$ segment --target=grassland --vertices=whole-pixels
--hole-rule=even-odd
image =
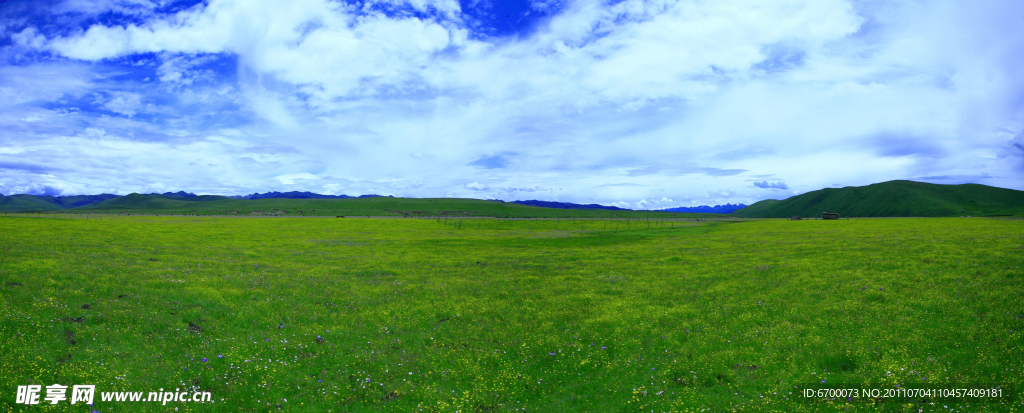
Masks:
[[[787,218],[796,215],[804,217],[820,217],[823,212],[836,212],[845,217],[940,217],[979,216],[1024,216],[1024,191],[993,187],[977,184],[945,185],[899,180],[858,187],[828,188],[809,192],[782,200],[764,200],[729,214],[744,217],[773,218]]]
[[[0,383],[4,383],[0,411],[68,411],[69,405],[14,406],[14,387],[20,384],[96,384],[98,391],[155,391],[164,387],[212,391],[215,404],[96,402],[101,412],[267,412],[543,411],[635,412],[990,411],[1022,411],[1020,394],[1000,403],[809,403],[795,400],[808,383],[872,383],[887,386],[933,383],[1004,383],[1022,390],[1024,362],[1024,221],[977,219],[879,219],[824,221],[675,222],[575,220],[276,219],[108,216],[101,220],[43,218],[0,217]]]

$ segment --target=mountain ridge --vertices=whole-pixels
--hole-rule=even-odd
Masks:
[[[812,217],[819,216],[824,212],[834,212],[843,217],[976,216],[1024,216],[1024,191],[975,184],[945,185],[902,180],[895,180],[858,187],[826,188],[790,197],[783,200],[763,200],[750,205],[736,204],[672,208],[649,212],[719,214],[753,218],[788,218],[793,216]],[[305,200],[306,208],[314,209],[312,203],[334,200],[353,200],[375,198],[406,199],[370,194],[357,196],[339,195],[326,195],[300,191],[255,193],[244,196],[199,195],[183,191],[162,193],[118,195],[108,194],[61,196],[32,195],[26,194],[0,195],[0,212],[40,212],[79,209],[192,210],[198,205],[214,201],[270,201]],[[605,205],[533,200],[517,200],[509,203],[526,206],[587,211],[633,211],[629,209]],[[206,208],[238,209],[243,210],[250,208],[241,204],[214,204]],[[290,209],[300,204],[282,204],[272,203]],[[416,202],[414,197],[401,202]],[[257,203],[252,206],[267,205],[271,204]]]
[[[579,204],[563,202],[531,200],[519,201],[511,201],[517,204],[560,209],[592,209],[617,210],[626,211],[631,209],[595,204]]]
[[[664,209],[660,211],[671,212],[700,213],[710,213],[729,214],[737,210],[747,207],[747,205],[741,203],[737,204],[728,204],[711,206],[703,205],[695,207],[680,207]]]

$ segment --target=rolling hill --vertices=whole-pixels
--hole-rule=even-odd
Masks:
[[[723,217],[719,214],[683,209],[663,211],[630,211],[595,205],[525,201],[509,202],[452,198],[398,198],[369,195],[354,197],[320,198],[311,193],[271,193],[249,195],[250,199],[179,192],[159,194],[133,194],[122,196],[106,194],[57,197],[28,195],[0,196],[0,211],[9,212],[131,213],[205,215],[341,216],[557,217],[654,218]],[[944,185],[898,180],[858,187],[828,188],[810,192],[782,200],[765,200],[728,213],[732,216],[750,218],[820,217],[822,212],[837,212],[843,217],[1024,216],[1024,192],[975,184]],[[724,212],[739,205],[715,206],[715,212]]]
[[[65,209],[65,207],[46,200],[46,198],[53,198],[51,197],[27,195],[13,195],[0,197],[0,211],[45,211]]]
[[[400,198],[376,196],[351,197],[347,199],[329,198],[282,198],[240,199],[222,196],[206,195],[181,197],[174,194],[132,194],[77,207],[65,209],[30,195],[22,195],[0,198],[0,202],[6,202],[6,207],[0,207],[1,211],[18,212],[132,214],[200,215],[259,216],[401,216],[492,217],[527,218],[541,217],[548,218],[676,218],[723,217],[715,214],[694,214],[653,211],[633,211],[625,210],[548,208],[509,202],[454,198]],[[6,198],[17,198],[10,201],[1,201]]]
[[[119,196],[110,194],[66,196],[41,196],[20,194],[22,195],[0,196],[0,211],[47,211],[67,209],[96,203],[115,198]]]
[[[901,180],[896,180],[859,187],[827,188],[791,197],[784,200],[764,200],[733,212],[731,215],[750,218],[785,218],[794,216],[811,217],[820,217],[823,212],[837,212],[842,217],[932,217],[955,216],[1024,216],[1024,191],[1020,191],[977,184],[943,185]]]

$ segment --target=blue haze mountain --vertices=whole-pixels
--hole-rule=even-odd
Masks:
[[[729,214],[735,211],[746,207],[747,205],[741,203],[739,204],[730,204],[710,206],[705,205],[694,207],[681,207],[665,209],[660,211],[671,212],[696,213],[708,213]]]
[[[579,204],[563,202],[542,201],[536,200],[528,200],[524,201],[512,201],[518,204],[542,207],[562,209],[593,209],[616,210],[628,210],[628,209],[611,206],[607,206],[596,204]]]
[[[326,195],[303,191],[291,191],[289,192],[278,192],[256,193],[243,196],[230,196],[230,198],[241,199],[268,199],[272,198],[283,199],[345,199],[360,198],[383,197],[383,195],[369,194],[357,196],[341,195]]]

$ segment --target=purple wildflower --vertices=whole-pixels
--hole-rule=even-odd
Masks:
[[[548,354],[552,356],[554,356],[557,354],[553,352],[549,352]]]
[[[209,360],[205,357],[203,357],[202,360],[202,362],[206,362]]]
[[[366,378],[365,381],[367,382],[371,382],[371,379],[370,378]]]
[[[604,346],[601,347],[602,350],[607,348]]]
[[[216,357],[221,358],[224,356],[221,354]]]

